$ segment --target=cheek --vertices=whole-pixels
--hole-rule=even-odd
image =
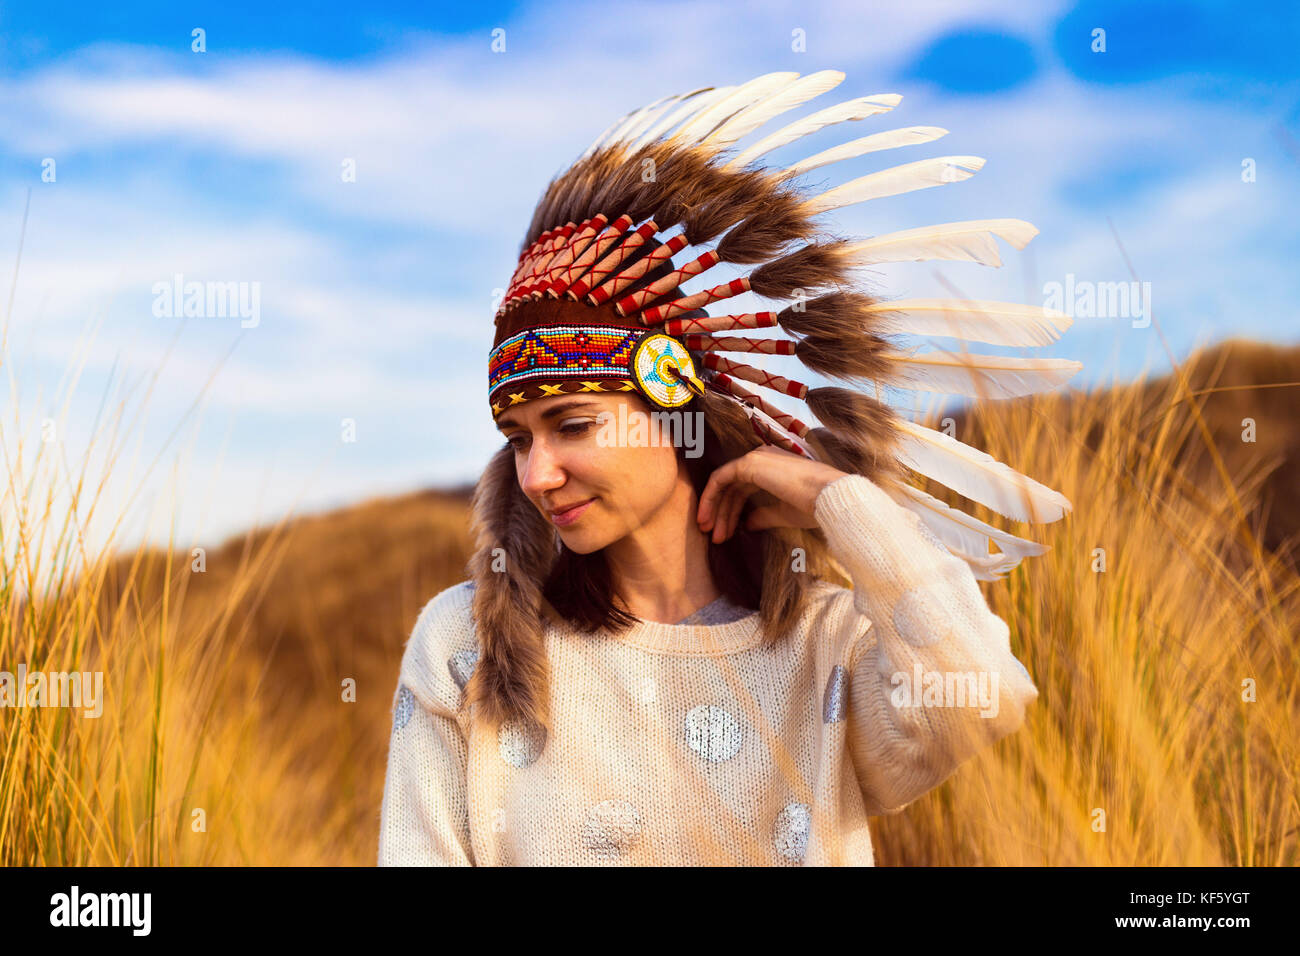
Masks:
[[[670,445],[609,449],[613,454],[609,462],[610,474],[616,477],[616,488],[625,499],[650,508],[657,506],[668,496],[676,483],[679,465],[675,450]]]
[[[603,504],[597,517],[575,533],[607,543],[650,520],[664,505],[675,489],[679,467],[676,450],[669,446],[594,446],[570,460],[569,479],[578,487],[602,497]]]

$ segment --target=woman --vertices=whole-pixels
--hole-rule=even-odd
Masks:
[[[942,257],[997,264],[994,233],[1021,247],[1037,230],[1014,219],[951,223],[855,243],[820,237],[814,217],[843,204],[961,179],[974,157],[947,157],[873,174],[808,200],[792,182],[824,154],[778,172],[752,165],[760,154],[834,121],[888,111],[898,96],[865,97],[792,123],[733,157],[723,150],[768,120],[837,84],[843,73],[768,74],[740,86],[676,96],[624,117],[546,191],[500,311],[489,366],[490,406],[505,441],[475,490],[472,578],[435,596],[421,612],[403,656],[381,820],[381,865],[872,865],[868,816],[894,813],[947,778],[972,753],[1018,728],[1037,688],[1010,650],[1008,626],[990,611],[977,587],[1045,549],[965,515],[903,482],[903,463],[1015,518],[1050,522],[1069,510],[1065,498],[952,438],[900,419],[887,404],[847,388],[817,388],[720,357],[721,350],[795,354],[812,370],[836,378],[968,394],[1020,394],[1061,383],[1078,363],[900,353],[878,331],[953,335],[952,320],[965,337],[1022,344],[1068,326],[1063,314],[995,303],[892,304],[888,321],[872,297],[851,290],[848,271],[861,263]],[[745,292],[796,301],[783,311],[711,316],[702,306]],[[804,400],[825,427],[810,428],[739,383],[742,378]],[[722,262],[759,266],[746,276],[685,296],[680,284]],[[912,127],[835,150],[837,158],[931,138],[934,128]],[[796,333],[798,340],[712,337],[717,330],[765,327]],[[715,248],[674,270],[673,253],[717,240]]]

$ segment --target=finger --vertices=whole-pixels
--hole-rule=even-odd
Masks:
[[[740,483],[736,483],[731,486],[731,491],[720,511],[719,517],[720,541],[725,541],[731,537],[734,532],[740,514],[753,489],[749,486]]]
[[[728,486],[719,493],[714,503],[713,511],[705,530],[711,531],[711,540],[715,543],[720,542],[724,516],[733,493],[732,486]]]
[[[714,516],[717,499],[724,489],[724,485],[720,478],[721,469],[714,471],[710,476],[703,491],[700,496],[697,508],[697,522],[702,530],[709,530]]]
[[[736,470],[734,460],[716,469],[711,475],[700,498],[697,514],[697,522],[702,530],[707,531],[716,524],[716,514],[719,500],[734,477]]]
[[[731,538],[740,529],[745,518],[745,512],[754,504],[753,493],[755,489],[751,487],[750,491],[739,497],[737,506],[731,515],[725,540]]]
[[[732,487],[728,486],[719,495],[715,502],[713,512],[707,530],[711,531],[711,540],[715,543],[720,542],[723,529],[726,510],[733,494]]]
[[[779,510],[772,506],[761,506],[754,509],[747,518],[745,525],[747,531],[757,531],[784,526]]]
[[[735,506],[735,502],[738,495],[737,486],[733,484],[728,489],[726,494],[719,503],[717,519],[713,532],[713,541],[719,544],[727,538],[727,527],[730,516]]]

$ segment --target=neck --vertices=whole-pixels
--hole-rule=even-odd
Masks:
[[[650,520],[605,549],[614,591],[628,611],[645,622],[676,623],[721,596],[710,571],[708,557],[709,535],[699,530],[695,520],[699,501],[688,476],[683,471],[668,499]]]

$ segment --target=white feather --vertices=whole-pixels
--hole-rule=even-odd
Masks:
[[[1003,575],[992,573],[982,566],[984,564],[978,559],[964,554],[958,554],[971,568],[973,575],[977,580],[992,581],[1000,581],[1004,579]]]
[[[1023,396],[1058,387],[1083,368],[1082,363],[1073,360],[1053,358],[1020,358],[982,354],[930,351],[917,354],[901,355],[893,366],[900,378],[887,383],[898,388],[992,399],[1000,399]]]
[[[604,145],[608,146],[618,142],[630,142],[641,135],[657,120],[673,109],[676,104],[713,88],[702,88],[687,93],[669,97],[648,106],[612,134]]]
[[[935,299],[908,299],[878,303],[863,310],[876,315],[878,327],[883,331],[919,335],[935,335],[1009,346],[1041,346],[1056,341],[1072,324],[1072,318],[1066,313],[1044,307],[977,300]]]
[[[626,114],[605,130],[588,148],[581,158],[585,158],[599,148],[607,147],[618,141],[629,140],[638,135],[657,119],[673,108],[674,104],[689,100],[703,93],[714,91],[714,87],[704,87],[686,93],[670,95]],[[707,105],[698,101],[687,106],[685,111],[695,111]]]
[[[776,131],[747,148],[725,165],[724,169],[743,167],[764,154],[836,123],[859,120],[888,111],[899,103],[902,97],[897,94],[878,94],[847,101],[806,116]]]
[[[910,468],[935,480],[966,497],[979,502],[1008,518],[1039,523],[1057,521],[1073,507],[1063,495],[1018,472],[984,452],[963,443],[943,433],[904,419],[899,419],[900,441],[899,460]]]
[[[606,145],[622,138],[648,114],[663,106],[671,106],[672,102],[680,99],[680,94],[663,97],[628,114],[619,125],[609,136],[606,141]]]
[[[845,78],[844,72],[833,70],[823,70],[800,78],[782,89],[742,110],[705,138],[705,142],[720,148],[731,144],[748,134],[774,117],[797,107],[839,85]]]
[[[1017,219],[985,219],[940,224],[886,234],[851,244],[846,249],[855,267],[887,262],[936,260],[971,261],[996,267],[1002,265],[993,236],[999,236],[1017,249],[1022,249],[1039,232],[1031,223]]]
[[[829,164],[877,151],[933,141],[947,134],[948,130],[938,127],[914,126],[882,132],[859,138],[815,154],[788,167],[787,172],[791,175],[800,175]]]
[[[947,156],[913,162],[863,176],[813,197],[803,203],[801,208],[815,214],[870,200],[961,181],[969,178],[984,165],[985,159],[973,156]]]
[[[935,534],[949,551],[966,561],[979,580],[1002,580],[1002,575],[1018,566],[1023,558],[1038,556],[1050,550],[1050,546],[1012,535],[948,505],[939,499],[911,485],[892,482],[882,487],[897,503],[915,513],[931,532]],[[996,544],[1000,551],[989,554],[990,543]]]
[[[643,107],[624,114],[611,124],[589,145],[580,158],[583,159],[595,152],[617,130],[623,127],[630,119],[643,111],[647,107]]]
[[[715,88],[707,88],[703,91],[689,96],[686,101],[663,120],[657,123],[632,145],[631,151],[635,152],[647,144],[659,138],[668,130],[687,120],[729,94],[736,88],[732,86]]]
[[[1020,564],[1019,560],[1009,560],[1000,555],[993,555],[983,558],[963,552],[954,552],[970,566],[976,579],[990,581],[1000,581],[1004,579],[1006,573],[1012,570]]]
[[[791,84],[799,77],[798,72],[787,72],[768,73],[748,81],[695,116],[674,133],[672,139],[680,145],[689,145],[702,140],[718,126],[739,111]]]
[[[959,551],[974,555],[989,555],[989,544],[995,535],[1006,537],[1012,536],[947,505],[939,499],[909,484],[892,482],[882,487],[896,502],[917,514],[923,522],[950,550]]]

